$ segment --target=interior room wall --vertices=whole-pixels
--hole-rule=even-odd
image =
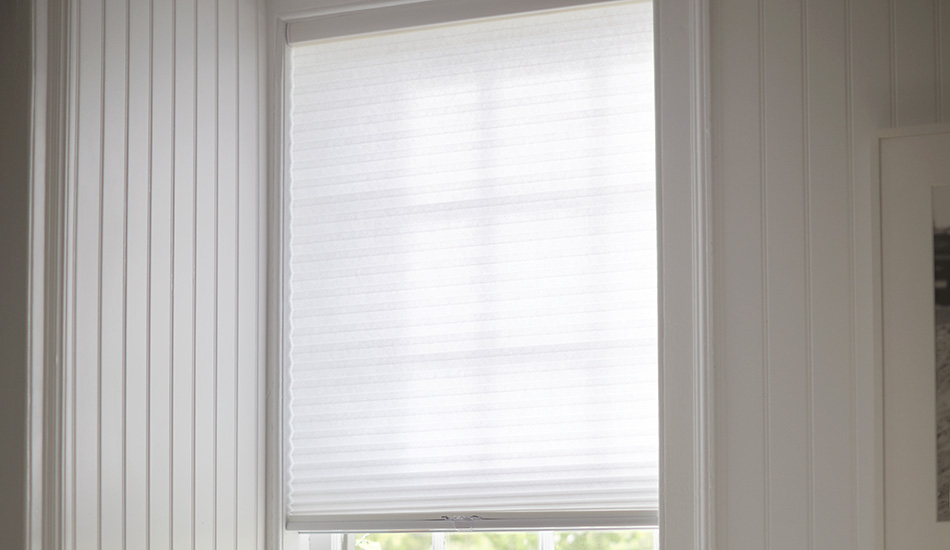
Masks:
[[[73,0],[73,55],[67,219],[66,438],[66,549],[167,548],[262,548],[263,539],[263,412],[261,235],[263,230],[262,3],[255,0]]]
[[[871,145],[875,129],[950,121],[950,4],[945,0],[723,0],[712,3],[712,56],[713,172],[716,208],[717,318],[718,539],[721,549],[820,549],[877,548],[874,410],[874,330],[871,305]]]
[[[255,0],[177,0],[172,2],[76,1],[77,60],[71,205],[69,381],[68,548],[117,548],[151,543],[186,547],[215,540],[224,548],[258,548],[262,535],[261,391],[259,355],[258,177],[261,169],[259,76],[261,34]],[[870,142],[876,128],[950,120],[950,0],[716,0],[712,8],[712,91],[717,273],[717,392],[718,536],[721,549],[874,548],[872,377],[873,327],[870,323]],[[0,191],[4,235],[25,235],[27,165],[25,121],[16,101],[28,102],[28,80],[11,79],[0,88],[4,128],[0,158],[5,182]],[[25,297],[25,261],[1,264],[4,364],[25,365]],[[16,429],[26,379],[16,368],[0,370],[0,430]],[[3,51],[24,51],[29,31],[13,16],[25,1],[0,2]],[[22,512],[4,490],[0,511],[4,528]],[[0,240],[4,259],[25,255],[25,240]],[[16,74],[17,55],[3,55],[1,74]],[[2,463],[0,481],[16,482],[15,472]],[[16,452],[0,460],[23,460]]]
[[[0,530],[5,544],[12,548],[21,548],[25,545],[26,511],[26,434],[28,350],[28,279],[31,110],[31,81],[32,9],[30,0],[8,0],[0,3],[0,76],[0,157],[0,236],[0,312],[0,433]]]

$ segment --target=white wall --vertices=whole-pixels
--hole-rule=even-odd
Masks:
[[[75,0],[79,23],[78,147],[71,186],[70,314],[76,331],[69,333],[69,467],[68,547],[95,548],[142,547],[147,535],[154,548],[199,546],[255,548],[262,538],[261,416],[257,233],[260,156],[258,133],[259,12],[254,0]],[[867,303],[870,290],[870,134],[875,128],[950,120],[950,8],[945,0],[719,0],[712,2],[714,167],[717,257],[718,539],[722,549],[870,548],[873,541],[873,440],[869,424],[872,334]]]
[[[731,550],[872,548],[876,547],[873,409],[874,340],[871,313],[871,139],[874,129],[950,120],[950,3],[945,0],[722,0],[712,2],[713,131],[717,269],[718,537],[720,548]]]
[[[166,548],[260,548],[263,540],[263,404],[261,324],[262,145],[262,8],[256,0],[73,0],[73,82],[68,200],[67,301],[66,547],[71,549]]]
[[[29,0],[0,1],[0,76],[0,156],[0,240],[0,353],[0,474],[0,531],[3,535],[3,544],[10,548],[23,548],[26,541],[26,453],[28,346],[28,303],[30,151],[32,6]]]

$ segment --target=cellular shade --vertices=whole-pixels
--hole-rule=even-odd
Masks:
[[[525,529],[655,525],[658,500],[657,298],[652,9],[647,2],[609,4],[316,42],[292,47],[289,194],[286,206],[285,303],[288,434],[287,512],[291,528],[325,531],[425,529]]]

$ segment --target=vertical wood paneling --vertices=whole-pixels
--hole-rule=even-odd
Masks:
[[[877,202],[867,186],[871,175],[870,140],[875,130],[893,125],[931,123],[947,117],[947,8],[945,0],[799,0],[794,2],[727,0],[713,4],[713,166],[717,196],[718,357],[717,370],[720,545],[725,548],[870,548],[877,543],[876,472],[874,429],[873,327],[866,322],[873,314],[868,296],[874,291],[871,208]],[[764,394],[758,401],[754,393],[765,384]]]
[[[99,200],[102,115],[103,3],[96,0],[83,0],[83,12],[77,14],[83,32],[80,37],[78,125],[78,138],[81,145],[77,160],[77,178],[86,184],[77,190],[76,245],[76,288],[75,305],[76,317],[85,321],[76,325],[75,434],[75,469],[74,488],[77,507],[74,514],[75,543],[78,548],[99,548],[98,532],[100,503],[99,484],[99,367],[98,344],[99,320]]]
[[[236,96],[237,90],[237,63],[236,0],[220,0],[218,14],[218,70],[219,93],[217,100],[218,114],[218,139],[217,250],[218,276],[217,280],[218,314],[216,327],[217,335],[217,395],[216,474],[217,478],[216,497],[217,544],[219,548],[234,548],[236,544],[236,490],[237,486],[236,467],[236,388],[237,346],[236,333],[239,311],[237,300],[237,222],[236,212],[237,184],[237,145],[238,137]]]
[[[937,88],[939,81],[939,76],[935,70],[938,49],[936,45],[935,28],[934,23],[936,19],[934,0],[899,0],[894,3],[893,17],[894,41],[894,55],[896,118],[895,125],[902,126],[937,122]]]
[[[260,1],[256,0],[73,0],[76,67],[73,117],[70,122],[75,134],[70,183],[68,378],[67,402],[68,549],[262,548],[259,525],[262,520],[259,401],[262,390],[258,316],[262,291],[258,198],[261,191]]]
[[[123,549],[122,526],[124,513],[123,496],[123,426],[124,342],[122,335],[124,324],[124,294],[125,279],[124,250],[126,186],[125,170],[126,115],[126,0],[107,0],[104,5],[106,35],[104,40],[106,77],[102,104],[109,106],[103,113],[103,164],[102,213],[100,241],[102,254],[101,271],[101,382],[101,465],[102,523],[100,548],[114,550]],[[115,327],[114,331],[106,331],[105,327]]]
[[[818,548],[853,548],[855,543],[854,522],[855,464],[852,377],[852,333],[850,219],[851,208],[849,158],[850,150],[847,48],[848,28],[844,1],[813,1],[809,1],[808,39],[815,47],[809,53],[809,155],[811,159],[810,232],[813,237],[810,252],[810,277],[813,290],[812,359],[814,370],[812,381],[814,420],[812,445],[815,463],[815,475],[812,491],[815,504],[814,539]]]
[[[216,548],[215,497],[215,410],[214,392],[216,364],[214,329],[216,310],[215,274],[216,270],[215,246],[217,165],[217,116],[216,95],[218,91],[216,64],[217,60],[216,1],[198,1],[197,114],[195,122],[197,127],[196,248],[196,323],[195,327],[196,355],[195,389],[196,395],[195,428],[196,432],[195,449],[196,455],[195,472],[196,548]]]
[[[237,214],[239,254],[237,267],[239,316],[238,337],[237,421],[240,426],[254,426],[254,432],[243,430],[238,433],[236,473],[238,480],[254,480],[258,474],[258,450],[261,446],[257,431],[258,359],[258,333],[262,328],[258,321],[257,297],[261,282],[258,277],[257,263],[259,258],[253,243],[257,242],[259,227],[257,223],[259,156],[259,136],[258,113],[255,106],[259,104],[257,55],[259,47],[256,3],[252,0],[240,0],[238,6],[237,36],[238,98],[238,210]],[[237,487],[237,550],[250,550],[259,547],[257,526],[258,500],[257,484],[240,483]]]
[[[174,180],[173,133],[174,109],[172,92],[174,88],[173,49],[174,34],[171,30],[174,19],[174,3],[155,1],[153,5],[152,92],[151,154],[150,235],[148,244],[150,261],[149,354],[148,402],[149,526],[149,542],[151,549],[171,548],[171,430],[169,419],[171,415],[172,335],[173,284],[172,273],[172,228]]]
[[[128,242],[127,268],[128,278],[128,294],[126,320],[126,394],[127,398],[126,415],[126,543],[128,548],[146,548],[148,521],[148,483],[147,468],[148,446],[146,427],[148,416],[148,297],[148,236],[150,172],[150,56],[151,2],[131,1],[130,8],[130,44],[129,121]]]
[[[937,122],[950,122],[950,70],[947,70],[946,65],[950,60],[950,0],[935,0],[936,64],[935,68],[938,87],[937,96],[939,118]]]
[[[193,481],[194,477],[192,428],[194,424],[193,397],[194,363],[194,290],[193,286],[195,241],[194,217],[195,179],[195,69],[196,65],[195,36],[195,0],[175,0],[175,111],[174,115],[175,175],[173,224],[174,278],[173,356],[174,364],[172,383],[172,500],[173,548],[191,549],[193,537]]]
[[[771,1],[765,2],[764,35],[764,74],[765,91],[763,148],[766,225],[764,229],[767,297],[766,328],[768,383],[768,449],[768,547],[778,550],[807,547],[810,518],[808,489],[810,482],[809,437],[809,373],[807,321],[809,298],[805,273],[807,237],[805,229],[808,187],[802,185],[808,161],[804,147],[806,126],[804,112],[807,104],[805,51],[809,46],[803,38],[805,7],[801,2]]]
[[[849,4],[850,36],[850,73],[851,163],[853,207],[852,232],[855,239],[853,285],[852,294],[857,297],[870,297],[874,291],[871,243],[873,206],[876,202],[870,190],[872,164],[869,138],[874,130],[891,126],[891,105],[890,80],[881,76],[891,73],[888,41],[880,39],[888,34],[889,8],[887,0],[850,0]],[[875,428],[875,390],[873,372],[875,341],[873,326],[867,321],[874,318],[869,300],[856,300],[854,314],[856,322],[854,367],[856,375],[855,386],[858,436],[855,450],[858,457],[872,457],[876,455]],[[884,537],[874,526],[876,515],[876,473],[873,460],[861,460],[856,491],[858,530],[858,548],[872,548]],[[868,323],[870,330],[860,330],[862,323]]]
[[[764,84],[760,70],[761,4],[755,0],[720,2],[712,14],[712,71],[714,91],[728,86],[729,93],[714,96],[713,124],[718,130],[713,142],[715,162],[713,166],[715,208],[717,212],[716,229],[720,242],[729,244],[717,250],[718,321],[717,340],[728,344],[719,346],[717,386],[717,463],[720,467],[717,490],[718,507],[729,512],[718,517],[717,532],[720,547],[732,550],[767,549],[766,441],[764,343],[763,235],[760,229],[763,222],[762,152],[758,138],[764,129],[761,113]],[[733,340],[744,340],[745,346],[728,346]]]
[[[79,149],[79,118],[77,114],[80,103],[80,87],[78,83],[83,71],[79,63],[82,43],[81,22],[78,13],[69,18],[69,34],[72,39],[69,50],[69,68],[68,83],[69,95],[67,113],[67,159],[66,174],[70,182],[66,190],[66,233],[64,251],[66,271],[64,300],[65,304],[64,351],[65,355],[64,422],[64,497],[63,544],[68,548],[76,548],[77,490],[76,406],[78,349],[76,340],[77,332],[77,301],[78,197],[78,186],[74,184],[78,179]],[[75,6],[77,12],[81,5],[78,0]]]
[[[255,397],[257,450],[255,468],[257,483],[255,494],[256,518],[256,548],[263,548],[267,537],[268,495],[266,479],[269,471],[267,464],[268,449],[267,410],[266,389],[270,376],[267,368],[257,368]],[[255,200],[255,233],[258,244],[255,255],[258,288],[268,286],[267,252],[268,234],[263,229],[267,227],[268,197],[272,195],[272,186],[257,185]],[[261,10],[257,8],[255,18],[255,71],[257,75],[256,97],[259,105],[264,103],[270,84],[268,77],[270,68],[265,63],[269,49],[265,21]],[[271,142],[266,138],[269,126],[267,109],[262,108],[257,111],[254,135],[258,138],[255,148],[256,170],[254,177],[260,182],[267,182],[270,165],[266,161]],[[259,365],[267,365],[268,312],[268,300],[271,290],[257,291],[256,299],[255,320],[256,360]]]

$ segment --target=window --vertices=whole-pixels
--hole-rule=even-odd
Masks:
[[[539,546],[569,530],[653,527],[658,523],[657,288],[654,146],[652,15],[649,2],[623,2],[452,23],[436,8],[406,25],[401,18],[346,16],[291,25],[290,162],[286,212],[285,286],[288,527],[304,531],[360,533],[369,531],[540,530]]]
[[[656,547],[656,532],[652,530],[635,530],[609,531],[597,530],[560,532],[542,531],[538,532],[420,533],[354,534],[330,538],[329,548],[337,550],[530,550],[652,550]],[[311,543],[312,550],[319,545]]]

